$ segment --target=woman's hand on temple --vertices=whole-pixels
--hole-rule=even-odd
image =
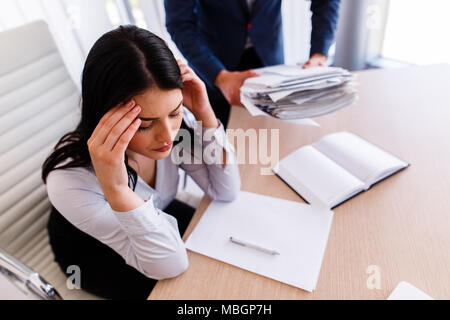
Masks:
[[[119,211],[127,211],[136,208],[144,201],[128,187],[128,176],[125,164],[125,152],[131,140],[142,122],[137,117],[140,111],[140,107],[136,105],[133,100],[125,105],[121,104],[108,111],[102,118],[87,142],[91,159],[95,172],[105,196],[107,200],[113,209]]]
[[[195,73],[192,69],[180,60],[177,60],[180,70],[184,88],[182,89],[183,99],[183,103],[194,115],[197,120],[202,122],[202,127],[218,127],[218,121],[210,104],[205,84]]]

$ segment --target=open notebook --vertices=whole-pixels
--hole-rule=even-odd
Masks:
[[[273,168],[274,172],[301,196],[305,200],[311,204],[323,206],[329,209],[333,208],[361,192],[369,189],[372,185],[409,166],[409,164],[354,134],[349,132],[339,132],[324,136],[321,140],[313,144],[300,148],[283,159]]]

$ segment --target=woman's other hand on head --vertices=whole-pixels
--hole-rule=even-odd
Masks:
[[[180,60],[177,60],[180,69],[183,85],[182,93],[183,95],[183,103],[194,115],[197,120],[202,122],[202,126],[207,127],[218,127],[218,121],[210,104],[205,84],[190,67]]]

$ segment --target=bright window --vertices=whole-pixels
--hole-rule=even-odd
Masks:
[[[397,60],[420,65],[440,63],[450,63],[450,19],[449,15],[450,11],[450,0],[390,0],[385,36],[382,51],[382,56],[390,59]]]
[[[144,14],[141,8],[138,0],[105,0],[106,10],[108,14],[109,19],[114,27],[118,27],[119,25],[132,23],[141,28],[147,29],[147,25],[146,23]]]
[[[123,23],[119,9],[115,1],[113,0],[105,0],[106,6],[106,10],[110,21],[114,28],[118,27],[119,25],[123,24]]]
[[[130,3],[131,9],[135,22],[136,26],[137,26],[144,29],[148,29],[148,27],[145,20],[144,14],[140,7],[139,2],[141,1],[137,0],[131,0],[129,1]]]

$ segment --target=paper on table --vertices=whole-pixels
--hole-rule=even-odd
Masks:
[[[241,191],[237,199],[229,203],[213,201],[207,209],[186,242],[186,247],[190,250],[287,284],[309,291],[315,290],[332,222],[333,212],[300,203]],[[272,255],[247,247],[236,245],[229,240],[230,236],[277,251],[280,255]]]
[[[387,299],[388,300],[434,300],[434,299],[409,283],[404,281],[401,281]]]
[[[313,120],[309,118],[303,119],[296,119],[284,120],[273,117],[258,108],[243,94],[241,94],[241,100],[246,109],[247,109],[252,116],[263,116],[268,117],[275,120],[280,121],[288,122],[303,125],[315,126],[319,127],[320,125],[316,122]]]

